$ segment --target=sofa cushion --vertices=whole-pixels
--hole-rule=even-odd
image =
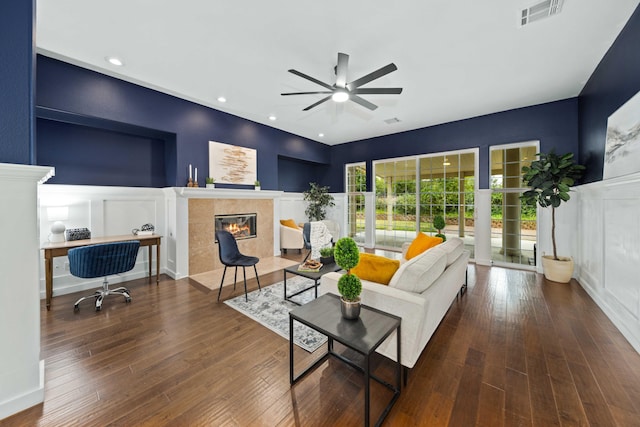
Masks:
[[[281,225],[292,228],[296,229],[300,229],[299,228],[296,223],[293,219],[281,219],[280,222]]]
[[[463,252],[464,248],[464,243],[462,239],[455,237],[451,237],[437,247],[443,250],[447,253],[447,260],[446,267],[450,266]]]
[[[400,266],[400,261],[391,259],[373,254],[365,253],[360,253],[359,263],[350,271],[361,279],[387,285]]]
[[[398,270],[389,283],[389,286],[415,293],[422,293],[432,285],[445,270],[447,261],[447,253],[438,247],[434,247],[404,263]]]
[[[411,244],[407,250],[405,256],[406,259],[409,260],[429,249],[443,242],[442,238],[429,236],[419,231],[416,237]]]

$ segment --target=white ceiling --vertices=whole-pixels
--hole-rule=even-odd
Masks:
[[[40,53],[202,104],[216,109],[330,145],[395,133],[495,112],[577,96],[639,3],[635,0],[565,0],[561,13],[521,28],[519,22],[521,10],[541,0],[413,0],[409,1],[367,0],[281,1],[163,0],[38,0],[36,44]],[[349,82],[393,61],[399,69],[363,87],[403,87],[401,95],[361,95],[380,107],[373,112],[353,102],[338,105],[331,100],[307,112],[301,111],[324,96],[320,95],[280,96],[282,92],[324,90],[320,87],[286,71],[292,68],[331,84],[335,82],[334,68],[338,51],[349,54]],[[119,56],[126,64],[119,68],[106,62],[106,56]],[[399,123],[385,124],[390,118],[399,118]],[[216,100],[220,95],[228,99],[224,104]],[[268,115],[276,115],[277,121],[269,121]]]

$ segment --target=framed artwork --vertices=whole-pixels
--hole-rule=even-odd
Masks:
[[[624,104],[608,118],[607,127],[605,153],[603,172],[603,179],[613,178],[626,175],[640,171],[640,92],[639,92]]]
[[[215,179],[216,183],[240,184],[253,186],[257,178],[257,151],[253,149],[237,146],[211,141],[209,141],[209,176]]]

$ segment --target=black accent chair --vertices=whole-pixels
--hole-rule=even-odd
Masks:
[[[220,286],[217,300],[219,301],[227,268],[228,267],[235,267],[234,282],[234,290],[236,289],[237,273],[238,267],[242,267],[243,270],[244,280],[245,300],[248,301],[247,292],[246,272],[245,268],[249,266],[253,266],[258,284],[258,288],[261,289],[258,275],[256,265],[259,261],[259,257],[247,256],[242,254],[239,250],[235,239],[232,234],[227,231],[221,230],[217,230],[215,235],[219,245],[219,258],[222,264],[225,266]]]
[[[92,294],[81,298],[74,303],[74,310],[79,311],[79,303],[86,299],[95,298],[95,311],[100,311],[104,297],[111,295],[122,295],[127,303],[131,301],[130,291],[124,287],[109,290],[107,276],[132,270],[135,265],[140,245],[140,241],[127,241],[123,242],[105,243],[75,248],[68,250],[68,256],[70,271],[73,276],[84,278],[91,278],[104,277],[102,288],[97,290]]]

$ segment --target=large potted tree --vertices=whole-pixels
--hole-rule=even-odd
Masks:
[[[553,250],[553,255],[543,255],[542,262],[544,275],[549,280],[562,283],[568,283],[572,277],[574,265],[572,257],[562,256],[557,255],[555,231],[555,209],[570,199],[570,187],[574,185],[575,181],[580,178],[585,167],[574,162],[573,153],[567,153],[563,155],[556,155],[553,150],[548,153],[539,153],[537,160],[532,161],[531,165],[522,167],[523,177],[523,183],[530,188],[522,194],[521,201],[530,204],[537,204],[543,208],[551,207],[551,234]]]
[[[334,198],[329,192],[329,187],[325,186],[321,186],[311,181],[309,189],[308,189],[303,192],[303,198],[308,204],[305,212],[310,221],[320,221],[325,219],[326,215],[326,209],[335,205]]]

